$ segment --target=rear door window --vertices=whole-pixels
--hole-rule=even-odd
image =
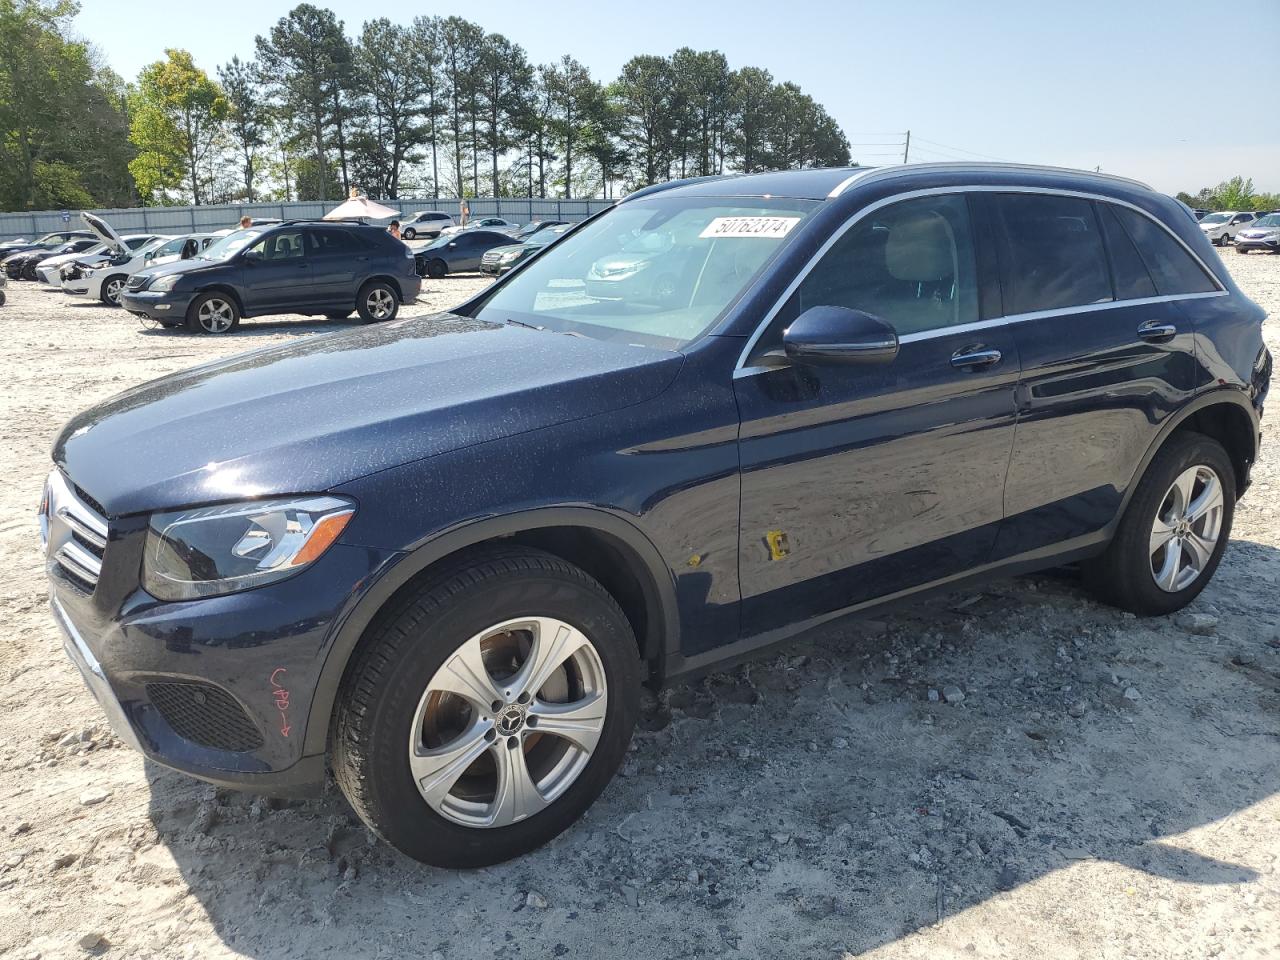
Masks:
[[[1109,267],[1092,203],[1084,199],[1043,194],[999,194],[996,205],[1005,238],[1002,260],[1006,314],[1018,314],[1083,306],[1113,301]]]
[[[1116,298],[1120,300],[1136,299],[1156,296],[1157,290],[1145,264],[1132,240],[1118,220],[1114,205],[1099,202],[1097,207],[1101,221],[1112,268]]]
[[[1132,240],[1149,271],[1160,295],[1180,295],[1215,291],[1219,287],[1182,244],[1165,229],[1146,216],[1128,208],[1116,207],[1115,214]]]

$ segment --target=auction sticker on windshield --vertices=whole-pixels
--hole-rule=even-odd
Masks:
[[[799,217],[759,216],[747,216],[743,217],[719,217],[712,219],[699,235],[700,238],[749,238],[753,237],[780,238],[786,235],[799,221]]]

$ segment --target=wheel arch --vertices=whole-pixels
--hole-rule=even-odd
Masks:
[[[568,507],[541,509],[477,521],[431,539],[409,552],[367,589],[339,624],[323,664],[309,711],[304,746],[304,755],[323,753],[328,749],[331,721],[340,685],[354,654],[379,613],[428,576],[465,559],[472,551],[491,545],[518,545],[538,548],[584,568],[619,602],[636,635],[639,658],[648,666],[650,679],[661,678],[667,649],[678,649],[679,622],[675,588],[671,573],[654,544],[629,521],[600,509]]]
[[[1247,485],[1249,471],[1258,454],[1258,417],[1244,393],[1235,389],[1223,388],[1201,394],[1176,413],[1169,416],[1140,462],[1124,494],[1120,507],[1107,533],[1113,533],[1128,505],[1140,480],[1158,452],[1175,433],[1190,431],[1203,433],[1219,441],[1226,449],[1235,469],[1238,497]]]
[[[368,277],[360,284],[357,293],[357,299],[361,293],[370,283],[379,282],[384,282],[391,286],[395,291],[398,298],[403,305],[404,301],[403,290],[399,282],[394,276],[387,274],[376,274]]]

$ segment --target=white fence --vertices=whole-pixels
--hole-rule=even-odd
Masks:
[[[336,205],[335,201],[145,207],[120,209],[96,209],[92,211],[105,219],[119,232],[175,233],[235,226],[241,217],[293,219],[319,218]],[[471,219],[483,216],[500,216],[514,222],[525,222],[538,219],[580,220],[610,205],[613,200],[566,200],[531,198],[481,198],[468,200]],[[84,229],[78,211],[39,211],[26,213],[0,213],[0,241],[22,237],[30,239],[61,229]],[[439,210],[457,217],[460,208],[458,199],[401,199],[382,202],[401,211],[404,217],[423,210]]]

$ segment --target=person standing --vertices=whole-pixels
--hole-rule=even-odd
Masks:
[[[400,225],[400,221],[392,219],[388,227],[388,232],[394,237],[399,240],[402,239]]]
[[[239,229],[246,229],[252,226],[253,222],[251,217],[245,215],[240,218],[239,225]]]
[[[464,226],[467,224],[470,213],[469,206],[466,200],[464,199],[460,201],[460,212],[459,225]]]

